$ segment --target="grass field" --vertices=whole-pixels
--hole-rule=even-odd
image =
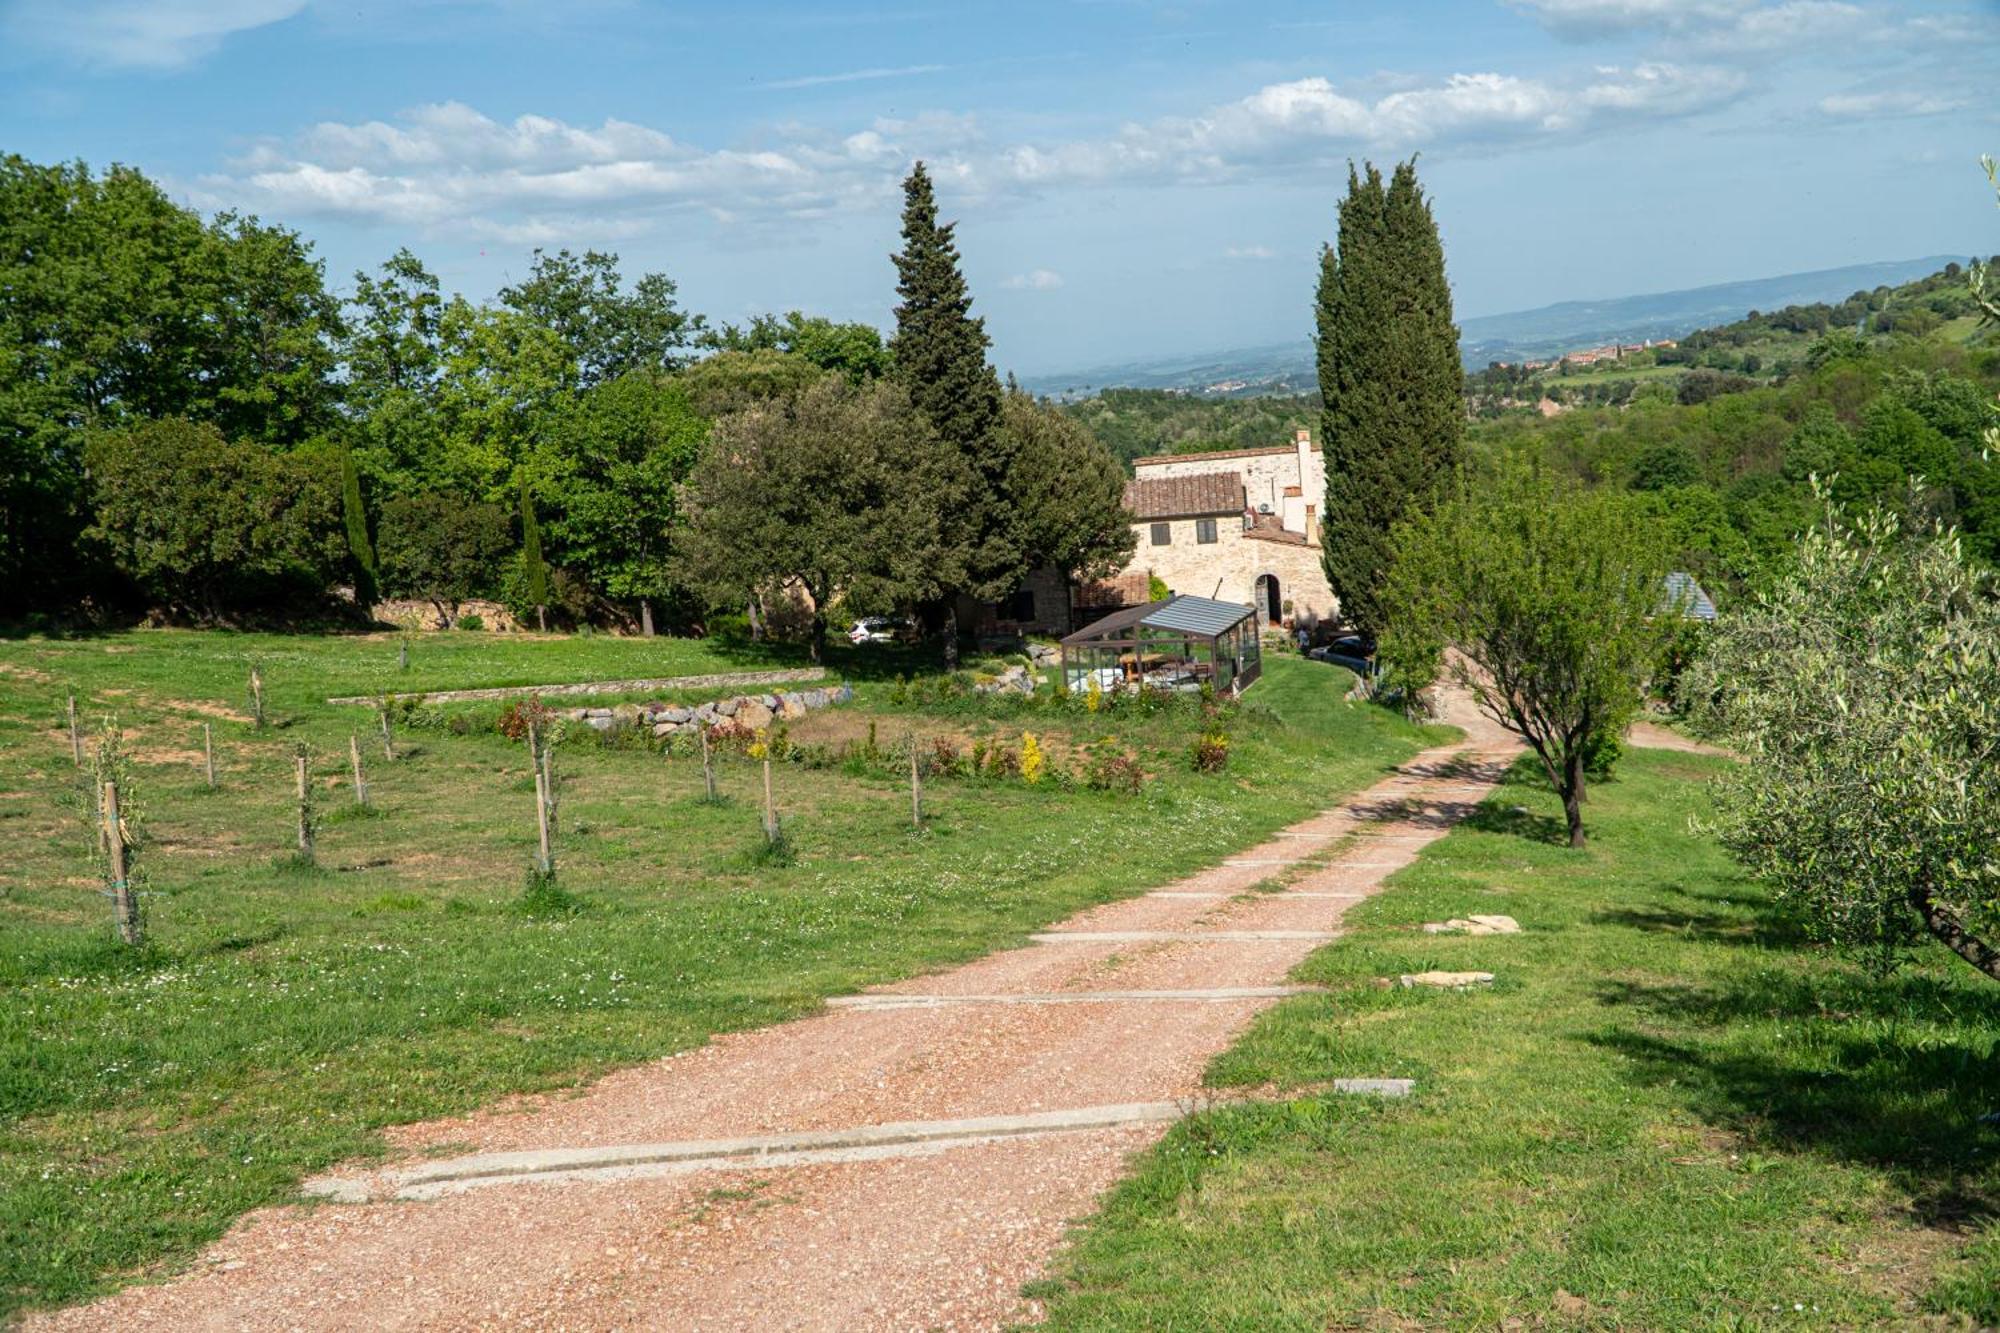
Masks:
[[[885,744],[910,733],[997,737],[1036,727],[1055,751],[1113,737],[1155,775],[1139,797],[994,779],[933,782],[927,831],[913,834],[901,782],[864,771],[781,765],[776,784],[796,862],[760,867],[756,769],[739,759],[723,766],[724,805],[701,802],[699,761],[581,743],[561,747],[560,878],[583,910],[542,919],[519,910],[535,828],[526,751],[492,731],[494,704],[450,710],[467,728],[406,733],[394,764],[367,746],[374,814],[357,815],[345,790],[347,737],[373,714],[319,702],[333,694],[642,676],[796,663],[684,641],[540,640],[457,632],[417,638],[409,673],[398,672],[392,636],[313,639],[163,632],[0,644],[0,1080],[0,1311],[80,1298],[122,1279],[169,1270],[249,1208],[289,1196],[302,1176],[374,1147],[379,1127],[464,1110],[509,1092],[556,1087],[739,1029],[812,1011],[824,996],[978,955],[1092,902],[1128,895],[1226,854],[1354,788],[1438,737],[1343,699],[1345,672],[1279,657],[1235,717],[1229,770],[1197,777],[1185,760],[1198,720],[1109,714],[1025,720],[963,700],[941,712],[890,703],[888,680],[863,681],[856,704],[798,725],[857,735],[873,719]],[[60,718],[71,688],[90,720],[114,711],[136,762],[126,801],[143,821],[142,873],[149,942],[137,952],[115,944]],[[293,746],[314,747],[314,787],[325,816],[316,871],[291,868]],[[273,725],[258,732],[244,714],[248,663],[262,663]],[[203,721],[215,726],[222,789],[204,790],[199,741]],[[845,664],[881,676],[899,659],[875,656]]]
[[[1348,919],[1361,929],[1304,963],[1301,977],[1336,989],[1274,1008],[1210,1070],[1214,1084],[1300,1087],[1338,1075],[1411,1076],[1420,1091],[1406,1103],[1316,1097],[1205,1113],[1176,1129],[1081,1234],[1058,1279],[1039,1285],[1057,1330],[1139,1329],[1993,1327],[2000,1313],[2000,990],[1939,950],[1884,983],[1798,940],[1710,842],[1689,829],[1717,760],[1640,750],[1590,800],[1593,846],[1580,855],[1558,846],[1559,809],[1523,765],[1477,819],[1439,843]],[[1491,989],[1458,994],[1375,989],[1372,979],[1434,967],[1494,971]],[[1520,937],[1441,938],[1414,932],[1419,922],[1479,911],[1512,913],[1526,929]]]

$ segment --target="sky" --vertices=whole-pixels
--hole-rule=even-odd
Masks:
[[[139,167],[193,207],[247,211],[310,237],[336,291],[406,245],[455,289],[482,300],[525,271],[534,247],[615,250],[628,277],[662,270],[712,323],[789,309],[890,325],[902,177],[917,158],[930,164],[998,365],[1030,375],[1305,338],[1320,247],[1330,239],[1349,161],[1417,159],[1440,225],[1460,317],[1918,255],[2000,251],[2000,217],[1976,159],[2000,151],[2000,0],[1011,0],[1007,4],[772,0],[701,4],[608,0],[0,0],[0,152]]]

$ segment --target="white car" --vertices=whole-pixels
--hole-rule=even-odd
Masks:
[[[857,646],[871,643],[884,644],[897,642],[906,636],[911,628],[911,622],[903,617],[872,616],[858,619],[848,633],[849,640]]]

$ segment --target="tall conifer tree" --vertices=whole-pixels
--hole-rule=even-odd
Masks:
[[[1346,622],[1371,635],[1383,630],[1380,591],[1392,558],[1391,528],[1414,507],[1429,510],[1459,465],[1464,420],[1462,367],[1438,232],[1411,160],[1398,165],[1386,187],[1378,168],[1350,169],[1349,189],[1339,208],[1338,246],[1324,249],[1316,306],[1316,349],[1323,408],[1320,430],[1328,480],[1322,523],[1323,563]]]
[[[377,597],[379,580],[376,556],[369,536],[358,471],[351,451],[343,451],[341,462],[343,515],[346,537],[355,570],[355,602],[365,614]]]
[[[546,606],[548,599],[548,576],[538,519],[528,482],[524,476],[520,486],[520,507],[523,537],[522,561],[528,602],[535,606],[539,631],[546,632]]]
[[[897,329],[890,346],[896,376],[903,382],[914,406],[930,421],[944,447],[960,454],[964,467],[953,470],[967,479],[970,490],[947,510],[955,518],[938,564],[946,591],[942,604],[948,660],[956,660],[956,594],[992,601],[1013,591],[1024,571],[1019,526],[1006,494],[1011,445],[1006,432],[998,430],[1002,401],[1000,383],[985,358],[989,342],[981,320],[970,315],[972,301],[960,268],[952,224],[939,222],[931,179],[920,161],[906,178],[901,251],[893,257],[898,273]]]

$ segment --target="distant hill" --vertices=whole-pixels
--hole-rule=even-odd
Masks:
[[[1461,324],[1461,356],[1468,369],[1480,369],[1492,362],[1540,359],[1602,343],[1680,337],[1694,330],[1736,321],[1751,311],[1842,300],[1854,293],[1921,278],[1964,256],[1933,256],[1920,259],[1864,264],[1684,290],[1588,301],[1567,301],[1531,310],[1466,319]],[[1084,399],[1107,387],[1168,389],[1220,398],[1297,394],[1317,389],[1310,342],[1300,341],[1183,357],[1130,362],[1059,374],[1023,377],[1024,386],[1036,393],[1063,399]]]

